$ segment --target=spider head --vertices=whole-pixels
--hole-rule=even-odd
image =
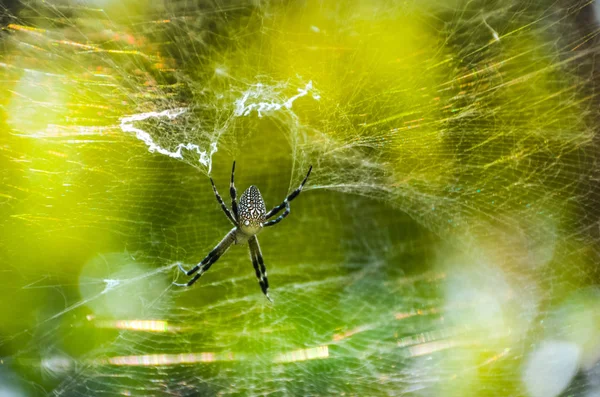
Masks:
[[[257,234],[261,230],[262,226],[261,224],[265,221],[266,210],[264,201],[257,187],[252,185],[242,193],[239,202],[239,226],[242,230],[244,232],[251,235]]]

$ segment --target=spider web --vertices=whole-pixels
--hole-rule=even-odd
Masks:
[[[255,1],[36,1],[5,3],[1,12],[0,89],[0,259],[0,395],[132,395],[321,395],[518,396],[597,395],[600,391],[597,361],[600,355],[600,293],[597,288],[599,228],[596,47],[597,17],[594,2],[452,1],[259,2]],[[255,183],[270,207],[299,185],[310,164],[315,169],[286,221],[260,235],[275,305],[268,304],[258,287],[246,247],[232,247],[192,289],[174,288],[178,263],[193,267],[230,229],[212,194],[208,174],[226,199],[232,159],[237,161],[236,182],[239,192]]]

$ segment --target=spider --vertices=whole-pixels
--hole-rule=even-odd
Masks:
[[[230,211],[219,194],[212,178],[210,178],[214,193],[224,213],[234,226],[221,241],[209,253],[204,259],[190,270],[186,270],[178,263],[179,269],[188,276],[198,272],[191,280],[183,284],[173,283],[182,287],[192,285],[227,251],[232,244],[242,244],[248,241],[250,254],[258,281],[263,293],[269,301],[273,302],[268,293],[269,286],[266,269],[258,241],[257,235],[265,227],[269,227],[278,223],[290,214],[290,202],[299,195],[311,172],[312,165],[299,187],[286,197],[283,202],[267,212],[264,201],[257,187],[253,185],[243,192],[238,203],[236,199],[236,189],[234,183],[235,162],[234,160],[231,173],[230,192],[232,202]],[[268,220],[284,209],[286,210],[275,219]]]

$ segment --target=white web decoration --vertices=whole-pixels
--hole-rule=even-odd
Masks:
[[[146,144],[150,152],[156,152],[177,159],[183,159],[182,150],[194,151],[200,155],[199,161],[208,168],[210,173],[210,159],[217,150],[216,143],[211,144],[211,149],[210,154],[202,150],[198,145],[190,143],[178,143],[174,151],[163,148],[156,144],[149,133],[141,129],[133,127],[132,123],[150,118],[158,118],[165,117],[171,120],[184,113],[187,109],[182,109],[166,110],[159,112],[149,112],[130,116],[122,118],[120,126],[124,132],[128,132],[135,133],[135,136]]]

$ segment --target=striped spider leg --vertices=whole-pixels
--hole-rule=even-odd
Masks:
[[[282,210],[285,207],[284,213],[275,219],[267,222],[262,225],[266,227],[272,226],[278,223],[282,220],[289,215],[290,211],[291,211],[289,203],[299,195],[308,179],[312,170],[312,166],[310,166],[306,176],[298,188],[286,197],[283,202],[269,211],[266,215],[266,220],[272,217]]]

